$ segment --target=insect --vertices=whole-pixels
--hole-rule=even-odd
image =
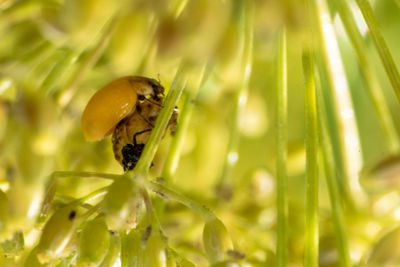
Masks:
[[[161,110],[164,99],[164,87],[156,80],[144,77],[134,76],[127,76],[118,79],[106,85],[96,92],[89,101],[82,115],[82,127],[85,138],[89,141],[95,141],[100,140],[113,133],[112,141],[114,154],[116,159],[123,167],[125,171],[133,169],[138,161],[140,157],[157,117]],[[178,110],[175,109],[167,127],[172,133],[176,130]]]
[[[145,102],[138,104],[134,113],[123,120],[117,125],[114,131],[112,140],[114,153],[116,160],[120,162],[125,171],[133,169],[139,159],[156,120],[157,117],[162,107],[156,103],[143,101]],[[175,109],[167,127],[173,133],[175,132],[177,123],[177,117],[178,113],[176,109]]]

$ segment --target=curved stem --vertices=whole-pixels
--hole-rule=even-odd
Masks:
[[[110,174],[106,173],[91,172],[77,171],[57,171],[52,173],[51,178],[51,179],[62,178],[96,178],[109,179],[114,180],[120,178],[125,175]]]
[[[288,211],[287,188],[287,172],[286,168],[287,160],[287,68],[286,45],[286,33],[284,28],[279,37],[279,47],[278,60],[277,79],[278,83],[276,96],[277,132],[276,138],[277,146],[276,176],[277,182],[277,198],[276,202],[277,208],[277,241],[276,245],[277,255],[277,266],[282,267],[287,266],[287,253],[288,249],[287,238],[287,223]]]
[[[174,191],[159,183],[151,181],[147,181],[146,183],[147,187],[153,191],[159,196],[163,198],[174,200],[186,206],[199,214],[203,217],[205,221],[215,218],[215,216],[213,212],[209,210],[206,206],[198,204],[198,203],[193,200]]]
[[[244,45],[241,57],[242,63],[241,71],[243,74],[241,83],[233,98],[234,108],[231,115],[232,121],[229,129],[230,135],[227,150],[225,161],[221,177],[219,182],[218,187],[224,187],[231,175],[232,171],[238,160],[238,150],[240,138],[240,131],[239,127],[241,118],[243,115],[247,100],[250,78],[252,69],[253,29],[253,24],[254,10],[251,1],[241,1],[241,15],[238,26],[241,30],[241,39],[243,39]]]
[[[343,0],[335,1],[340,17],[343,23],[344,27],[357,55],[361,72],[366,84],[368,94],[373,104],[390,150],[393,153],[397,152],[400,148],[400,142],[398,134],[397,135],[395,124],[391,115],[378,80],[370,60],[366,52],[366,48],[361,35],[359,31],[354,18],[347,1]]]
[[[164,106],[161,111],[157,118],[154,129],[152,131],[146,144],[143,152],[133,172],[134,176],[136,172],[136,174],[146,176],[148,172],[159,145],[172,114],[175,107],[185,86],[186,81],[183,75],[184,63],[181,63],[176,75],[174,81],[168,94],[165,101]]]
[[[357,3],[363,15],[365,21],[370,31],[371,36],[374,43],[381,59],[387,74],[397,97],[400,103],[400,76],[398,70],[392,57],[388,47],[379,28],[371,6],[367,0],[356,0]]]
[[[188,130],[190,122],[195,105],[195,100],[200,92],[200,88],[202,85],[204,75],[206,66],[204,66],[199,74],[199,80],[193,91],[187,90],[186,98],[182,109],[179,115],[179,124],[173,138],[169,149],[169,153],[166,160],[163,171],[162,176],[167,181],[171,181],[178,165],[181,153],[184,143],[186,134]]]
[[[104,196],[107,192],[109,188],[109,186],[105,186],[105,187],[100,188],[94,191],[93,191],[89,194],[76,200],[76,202],[81,204],[82,203],[93,200],[99,197]]]
[[[306,137],[305,141],[306,149],[306,224],[304,256],[304,266],[310,267],[318,266],[318,246],[319,242],[318,223],[318,149],[317,122],[316,99],[315,88],[314,71],[312,55],[311,51],[307,50],[303,52],[303,68],[306,86],[305,91],[306,126]]]
[[[325,173],[331,206],[332,215],[336,234],[336,245],[339,257],[340,266],[347,267],[352,266],[345,223],[338,185],[338,180],[336,177],[335,165],[333,155],[332,145],[329,140],[327,133],[326,125],[323,106],[318,104],[318,111],[320,115],[318,119],[319,133],[319,138],[320,142],[319,147],[322,152],[321,156]]]
[[[95,64],[104,52],[108,45],[112,35],[115,30],[120,18],[118,11],[110,20],[110,22],[105,25],[102,35],[96,44],[94,48],[90,51],[88,55],[79,65],[79,66],[63,88],[60,93],[58,98],[58,102],[61,107],[65,108],[69,104],[77,89],[82,80],[86,74]]]

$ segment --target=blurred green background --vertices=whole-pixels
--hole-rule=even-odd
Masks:
[[[169,184],[178,191],[210,207],[226,226],[237,250],[247,255],[242,266],[271,266],[275,260],[276,224],[276,180],[275,176],[276,138],[277,36],[283,24],[287,30],[288,103],[288,182],[287,193],[289,204],[289,266],[302,266],[305,219],[305,133],[304,82],[301,60],[301,53],[310,30],[307,26],[307,10],[303,1],[256,0],[251,2],[254,12],[246,12],[244,1],[200,0],[141,1],[79,0],[1,0],[0,8],[0,184],[7,197],[6,222],[9,232],[22,231],[25,237],[25,249],[16,251],[12,256],[0,259],[0,266],[19,266],[37,240],[38,231],[35,225],[45,188],[44,184],[53,171],[91,171],[122,174],[122,169],[113,157],[110,137],[95,143],[85,142],[80,125],[81,115],[88,100],[100,87],[121,76],[138,75],[159,79],[165,88],[169,88],[181,60],[192,62],[187,86],[178,105],[181,110],[186,98],[193,97],[193,113],[186,133],[178,167]],[[339,46],[358,129],[363,171],[360,179],[368,179],[368,185],[361,189],[366,200],[354,210],[344,197],[343,203],[351,259],[354,265],[375,264],[369,266],[400,266],[397,248],[400,244],[400,235],[396,226],[400,220],[400,196],[398,190],[400,179],[399,157],[388,146],[363,78],[360,65],[335,7],[330,3],[330,14]],[[200,266],[207,266],[200,240],[203,224],[197,215],[178,204],[169,201],[160,219],[170,243],[174,249]],[[227,163],[229,141],[231,136],[236,93],[243,86],[243,57],[246,41],[245,23],[251,17],[253,38],[251,62],[252,68],[247,95],[247,104],[240,114],[237,128],[240,139],[236,153],[238,160],[225,180],[232,195],[228,199],[217,189]],[[398,135],[400,131],[400,106],[373,44],[362,16],[355,3],[348,1],[364,40],[366,51],[381,89]],[[396,64],[400,67],[400,8],[398,0],[371,1],[378,24]],[[321,166],[320,175],[320,266],[339,266],[328,192]],[[58,189],[60,194],[76,197],[82,196],[106,184],[96,180],[65,179]],[[162,141],[151,172],[154,177],[160,177],[173,136],[168,135]],[[379,239],[393,228],[393,233],[385,239]],[[204,78],[199,83],[205,65]]]

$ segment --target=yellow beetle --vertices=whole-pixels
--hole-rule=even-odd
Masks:
[[[125,171],[133,169],[139,159],[162,106],[164,99],[164,87],[156,80],[144,77],[134,76],[126,76],[113,81],[103,87],[92,96],[85,109],[82,116],[82,127],[85,138],[89,141],[98,141],[113,133],[113,149],[116,160],[122,165]],[[176,128],[178,111],[176,108],[167,127],[173,132]]]
[[[139,100],[141,101],[147,98],[153,99],[158,102],[162,102],[164,89],[158,81],[149,78],[136,76],[126,76],[115,80],[103,87],[95,93],[89,101],[83,113],[81,122],[84,136],[89,141],[98,141],[109,135],[113,132],[115,126],[124,118],[133,113]]]

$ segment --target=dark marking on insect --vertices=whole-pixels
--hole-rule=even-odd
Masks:
[[[160,91],[160,86],[159,86],[155,83],[153,81],[149,80],[149,85],[152,87],[154,94],[152,97],[155,101],[159,101],[160,99],[159,95],[163,95],[163,90],[162,86]]]
[[[76,215],[76,211],[71,211],[68,217],[69,220],[72,221],[75,219]]]
[[[123,157],[122,162],[124,170],[125,171],[132,170],[136,165],[139,160],[142,153],[144,149],[145,144],[138,144],[136,138],[139,135],[152,130],[153,129],[148,129],[141,131],[134,134],[133,139],[133,146],[132,144],[128,144],[123,147],[121,152]]]
[[[122,149],[122,154],[123,158],[122,161],[123,167],[125,172],[133,169],[136,165],[139,160],[144,148],[144,144],[138,144],[134,145],[130,144],[126,144]]]

